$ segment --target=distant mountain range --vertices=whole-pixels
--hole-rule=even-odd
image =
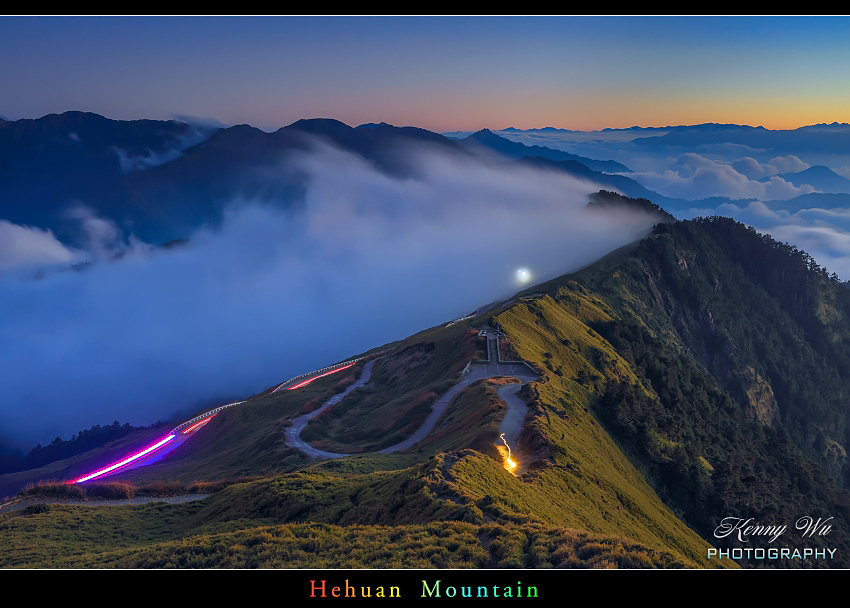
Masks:
[[[759,150],[768,150],[776,156],[805,153],[828,154],[846,154],[850,147],[850,126],[846,123],[834,123],[830,125],[813,125],[792,130],[772,130],[761,127],[707,123],[703,125],[683,126],[665,129],[666,133],[634,139],[633,143],[644,147],[661,148],[684,148],[692,150],[698,146],[717,144],[733,144],[742,145]]]
[[[850,194],[840,193],[812,193],[802,195],[786,200],[776,200],[766,201],[765,204],[772,209],[779,210],[788,211],[793,213],[805,209],[811,209],[816,208],[823,209],[850,208]]]
[[[698,132],[714,131],[727,132],[743,130],[754,130],[767,131],[766,127],[744,125],[733,123],[713,123],[709,122],[692,125],[642,126],[634,126],[622,128],[603,128],[597,132],[624,131],[667,131],[672,130]],[[818,131],[822,132],[827,131],[833,132],[850,131],[850,123],[832,122],[834,123],[821,123],[804,126],[790,130],[779,130],[780,132],[789,131],[806,131],[813,132]],[[568,129],[551,127],[520,129],[513,127],[508,127],[500,131],[507,132],[561,132],[566,133],[587,132]]]
[[[649,189],[627,175],[632,169],[616,161],[586,157],[548,147],[512,141],[486,129],[455,139],[423,129],[370,122],[354,128],[334,119],[302,119],[270,133],[245,124],[224,128],[193,125],[185,122],[148,120],[121,121],[86,112],[65,112],[36,119],[0,120],[0,218],[14,223],[52,229],[61,240],[72,243],[80,237],[67,217],[69,207],[82,204],[145,241],[156,244],[184,238],[202,224],[216,225],[226,204],[236,199],[260,200],[287,205],[302,198],[308,185],[294,158],[324,143],[359,156],[378,170],[395,177],[416,178],[422,170],[411,148],[424,146],[458,158],[500,158],[581,178],[631,197],[647,199],[671,211],[712,207],[729,201],[744,206],[754,199],[711,198],[695,201],[665,196]],[[704,125],[630,128],[651,135],[632,140],[640,147],[691,146],[713,142],[728,142],[773,149],[779,154],[788,145],[850,150],[850,126],[845,123],[813,125],[792,131],[773,131],[758,127],[708,123]],[[816,165],[800,172],[778,175],[796,186],[807,184],[821,192],[850,196],[850,181],[825,166]],[[812,200],[799,197],[770,206],[789,209]],[[567,131],[548,127],[537,131]],[[512,127],[504,131],[522,132]]]
[[[384,123],[352,127],[333,119],[300,120],[270,133],[244,124],[225,128],[197,127],[180,121],[119,121],[84,112],[68,112],[35,119],[0,123],[0,217],[14,223],[52,229],[60,238],[74,240],[65,216],[69,206],[82,203],[147,242],[160,243],[184,237],[201,224],[216,224],[226,204],[236,198],[272,201],[286,205],[302,197],[306,187],[305,176],[295,168],[294,158],[324,143],[361,157],[381,172],[398,177],[416,177],[421,171],[411,147],[427,146],[450,156],[467,159],[483,153],[495,153],[509,159],[533,156],[568,162],[562,169],[568,173],[601,179],[601,185],[614,189],[626,184],[629,194],[651,199],[654,194],[625,178],[605,175],[605,171],[626,172],[630,169],[613,161],[599,161],[544,147],[515,143],[484,130],[460,142],[417,127],[397,127]]]
[[[398,128],[387,125],[356,129],[332,119],[299,120],[270,134],[245,124],[221,129],[197,127],[179,121],[115,121],[92,113],[69,112],[37,119],[0,123],[0,217],[12,222],[49,228],[66,237],[63,214],[70,204],[83,203],[145,240],[163,242],[183,237],[200,223],[216,223],[225,204],[238,197],[291,202],[304,192],[304,176],[287,169],[287,161],[323,141],[359,155],[384,172],[398,176],[413,176],[418,168],[400,148],[410,144],[431,144],[450,154],[469,155],[459,145],[440,135],[413,127]]]

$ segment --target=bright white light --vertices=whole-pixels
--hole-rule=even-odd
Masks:
[[[520,268],[516,270],[516,278],[519,283],[524,284],[530,281],[532,277],[530,271],[526,268]]]

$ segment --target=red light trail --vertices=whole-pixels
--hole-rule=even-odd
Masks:
[[[209,421],[218,414],[214,414],[209,416],[182,431],[182,434],[187,434],[195,429],[200,427],[204,425],[209,422]]]
[[[287,388],[287,390],[294,390],[300,388],[309,384],[318,379],[338,372],[353,366],[356,363],[354,362],[316,376],[314,376],[297,384]]]

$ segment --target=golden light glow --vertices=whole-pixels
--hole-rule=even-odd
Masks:
[[[508,470],[512,472],[517,467],[518,463],[512,459],[512,455],[510,447],[507,442],[504,436],[503,432],[500,437],[504,444],[504,449],[502,446],[498,446],[500,450],[504,457],[504,467]]]

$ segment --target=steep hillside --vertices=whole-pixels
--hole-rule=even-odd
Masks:
[[[816,546],[850,548],[845,532],[850,521],[845,450],[848,413],[842,399],[848,392],[847,314],[850,309],[850,293],[802,252],[722,217],[658,225],[654,234],[629,251],[619,252],[586,270],[541,286],[545,294],[522,302],[496,317],[522,357],[548,367],[550,382],[540,385],[540,401],[551,410],[572,406],[583,392],[593,412],[651,481],[664,500],[707,539],[723,517],[753,518],[756,522],[793,525],[801,516],[834,517],[837,530],[827,537],[808,540]],[[576,344],[576,323],[582,323],[599,345]],[[592,367],[575,365],[577,351]]]

